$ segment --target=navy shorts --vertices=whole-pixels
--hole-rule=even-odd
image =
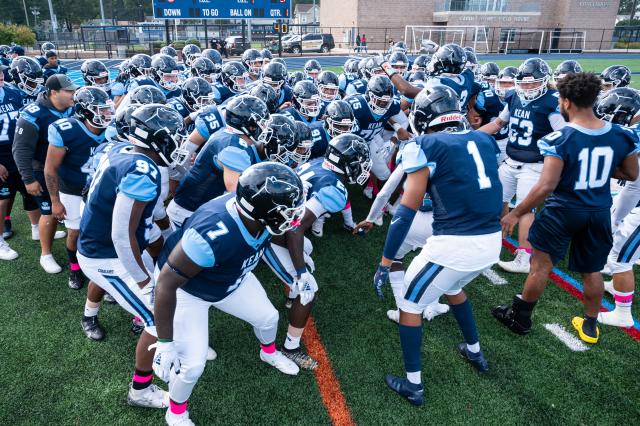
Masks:
[[[33,197],[27,193],[25,186],[20,175],[17,171],[10,171],[8,178],[4,181],[0,181],[0,200],[13,199],[18,191],[21,193],[23,201],[23,207],[25,211],[30,211],[38,209],[38,206]]]
[[[545,207],[535,219],[530,229],[528,237],[529,241],[534,248],[550,255],[554,265],[564,258],[569,248],[569,259],[568,268],[572,271],[582,273],[600,272],[606,264],[608,255],[613,245],[610,210],[588,211],[578,211],[553,207]]]
[[[51,201],[46,184],[43,172],[39,171],[34,171],[34,177],[40,185],[42,189],[41,195],[37,196],[33,196],[39,208],[42,215],[52,215],[52,210]]]

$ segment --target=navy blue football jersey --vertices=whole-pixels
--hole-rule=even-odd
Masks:
[[[482,118],[482,126],[492,121],[499,116],[500,112],[504,109],[504,104],[492,88],[487,82],[479,82],[478,84],[481,89],[476,95],[475,108]],[[505,131],[501,130],[501,134],[509,134]]]
[[[215,101],[218,105],[223,103],[234,96],[238,94],[238,93],[231,90],[227,86],[220,82],[217,82],[211,85],[214,90],[214,97]]]
[[[364,79],[353,79],[347,86],[345,92],[347,96],[355,95],[359,94],[364,95],[367,89],[368,82]]]
[[[554,90],[548,90],[542,97],[524,104],[514,90],[510,92],[505,100],[510,114],[509,123],[509,139],[506,150],[507,155],[514,160],[526,163],[534,163],[544,161],[536,143],[540,138],[554,131],[550,123],[550,115],[559,114],[558,92]]]
[[[461,112],[466,113],[468,108],[467,107],[469,98],[479,91],[479,87],[475,81],[475,77],[472,71],[468,69],[464,69],[459,75],[454,77],[444,76],[435,76],[430,80],[429,85],[438,82],[451,88],[457,93],[460,100]]]
[[[62,163],[58,169],[58,173],[60,180],[60,191],[64,193],[75,195],[81,195],[82,191],[86,184],[92,167],[91,158],[96,148],[105,141],[105,132],[103,131],[98,135],[91,133],[82,122],[73,117],[61,119],[56,121],[49,126],[48,135],[49,144],[66,150]]]
[[[279,108],[284,104],[288,102],[292,102],[293,98],[293,93],[292,89],[289,85],[285,84],[284,84],[280,91],[278,99],[278,108]]]
[[[6,85],[0,89],[0,164],[4,165],[9,171],[16,171],[16,166],[12,154],[12,147],[15,131],[15,126],[18,118],[19,112],[23,105],[22,100],[22,92]]]
[[[317,121],[308,125],[311,131],[312,140],[313,144],[311,150],[310,159],[319,158],[321,157],[324,158],[326,152],[331,138],[326,129],[323,121]]]
[[[135,233],[136,239],[141,252],[148,246],[149,235],[153,224],[153,211],[161,190],[161,176],[159,168],[150,158],[143,154],[135,152],[133,145],[123,143],[114,145],[101,159],[90,186],[80,225],[80,233],[78,241],[78,251],[84,256],[95,259],[118,258],[111,238],[113,209],[117,195],[121,193],[135,200],[147,203]]]
[[[351,83],[357,79],[357,76],[350,74],[348,75],[344,73],[343,73],[339,75],[338,79],[339,83],[338,82],[339,92],[345,94],[346,92],[347,86]]]
[[[323,167],[324,158],[316,158],[298,167],[296,171],[304,183],[307,189],[307,199],[316,198],[321,204],[327,212],[336,213],[343,210],[346,206],[348,198],[347,189],[337,175],[333,172]]]
[[[157,267],[162,268],[174,247],[181,241],[182,249],[191,260],[203,268],[198,274],[188,280],[181,288],[189,294],[209,302],[218,302],[226,297],[239,287],[245,278],[257,265],[270,241],[270,235],[265,229],[259,237],[253,237],[241,221],[236,205],[234,193],[221,196],[206,203],[196,210],[193,215],[186,220],[184,226],[169,237],[158,259]]]
[[[34,102],[22,108],[20,112],[20,117],[31,123],[38,131],[38,141],[34,155],[34,159],[43,164],[45,163],[48,147],[48,133],[49,125],[59,119],[70,117],[73,113],[73,106],[62,112],[58,111],[53,108],[49,108]]]
[[[546,199],[545,206],[584,210],[594,210],[609,209],[612,204],[610,184],[610,178],[615,170],[628,155],[635,155],[638,151],[638,137],[632,129],[627,128],[606,122],[604,127],[600,129],[587,129],[571,123],[562,129],[544,136],[537,142],[543,156],[554,156],[562,159],[564,163],[560,181],[552,194]]]
[[[374,114],[368,104],[367,100],[364,95],[355,95],[345,99],[351,106],[355,117],[355,121],[353,133],[360,136],[368,142],[383,131],[384,125],[389,119],[400,112],[400,101],[394,98],[391,105],[385,114],[381,115]]]
[[[221,195],[226,191],[223,176],[223,166],[235,171],[241,172],[250,166],[261,161],[255,146],[247,144],[240,136],[225,129],[214,134],[206,143],[197,156],[194,164],[180,182],[174,200],[180,206],[188,210],[193,211],[212,199]]]
[[[55,74],[67,74],[68,71],[67,68],[60,65],[56,66],[58,67],[52,68],[43,67],[42,72],[43,70],[43,76],[45,83],[49,77]]]
[[[200,110],[195,122],[195,129],[203,139],[207,140],[216,132],[225,127],[225,121],[219,109],[214,105],[210,105]]]
[[[312,118],[308,118],[302,115],[296,108],[292,106],[281,111],[278,113],[285,115],[295,121],[299,121],[308,125],[318,122],[321,122],[321,118],[324,113],[325,106],[321,102],[320,107],[320,111],[317,116]]]
[[[427,191],[431,200],[434,214],[433,231],[434,235],[482,235],[496,232],[501,229],[500,216],[502,205],[502,186],[499,179],[496,158],[500,151],[494,139],[483,132],[466,130],[454,133],[433,133],[417,137],[414,142],[407,143],[401,153],[401,160],[406,173],[412,173],[428,166],[430,171]]]
[[[147,85],[156,87],[162,91],[165,96],[168,101],[173,98],[180,97],[182,93],[179,87],[172,90],[168,90],[164,88],[157,83],[152,79],[146,76],[142,76],[134,79],[129,80],[128,93],[134,89],[139,86]]]
[[[23,106],[27,106],[32,103],[35,102],[40,94],[46,92],[46,90],[43,85],[39,87],[34,94],[28,94],[21,89],[17,86],[13,85],[12,88],[18,91],[19,91],[22,96],[23,102]]]

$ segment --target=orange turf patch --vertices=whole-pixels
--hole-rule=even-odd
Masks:
[[[332,368],[330,359],[318,333],[313,316],[310,316],[307,322],[303,336],[303,340],[309,355],[315,359],[319,364],[317,368],[314,372],[321,396],[323,402],[334,426],[348,426],[355,425],[338,380]]]

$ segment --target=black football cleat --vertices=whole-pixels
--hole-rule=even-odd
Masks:
[[[457,349],[461,356],[475,368],[478,372],[483,373],[487,372],[489,369],[488,364],[482,352],[474,353],[468,350],[466,342],[458,343]]]
[[[83,317],[81,324],[83,331],[87,338],[96,341],[102,341],[105,337],[105,332],[99,323],[97,315],[90,317]]]
[[[525,335],[529,333],[531,329],[530,324],[528,327],[523,325],[516,321],[514,312],[511,305],[499,305],[492,310],[492,314],[497,320],[508,328],[513,332],[520,335]]]
[[[282,346],[280,350],[283,355],[288,358],[296,364],[299,368],[307,370],[315,370],[318,366],[318,362],[306,353],[299,347],[293,350],[289,350]]]
[[[386,374],[385,381],[388,387],[409,401],[412,405],[419,406],[423,405],[424,397],[423,399],[424,391],[423,385],[410,383],[408,379]]]
[[[74,271],[72,270],[69,275],[68,285],[70,289],[78,290],[82,288],[84,284],[84,278],[82,272],[79,270]]]
[[[14,233],[12,229],[12,223],[10,219],[6,219],[8,220],[4,220],[4,226],[3,239],[7,240],[8,239],[12,238],[14,235]]]

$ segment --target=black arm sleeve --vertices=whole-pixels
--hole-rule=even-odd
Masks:
[[[33,173],[33,164],[32,164],[38,140],[38,129],[30,122],[21,117],[16,124],[16,130],[12,150],[14,160],[25,184],[29,184],[35,181]]]

